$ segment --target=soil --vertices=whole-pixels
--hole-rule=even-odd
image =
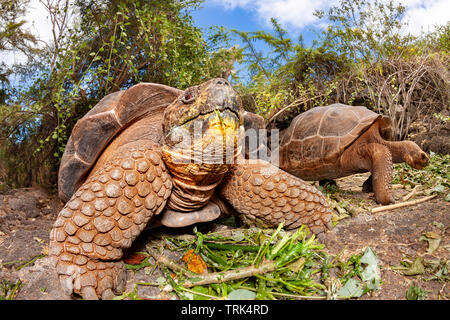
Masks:
[[[340,255],[340,260],[345,260],[369,247],[373,248],[378,257],[382,283],[378,291],[370,295],[364,295],[359,299],[406,299],[406,293],[412,283],[428,292],[424,299],[450,299],[450,289],[446,281],[428,280],[433,274],[424,274],[413,276],[405,276],[399,268],[403,259],[413,261],[419,256],[424,261],[448,261],[450,257],[450,245],[448,228],[450,224],[449,203],[445,201],[445,193],[431,200],[420,204],[372,214],[369,208],[377,206],[372,193],[363,193],[360,188],[369,174],[360,174],[337,180],[339,190],[338,194],[359,209],[358,213],[338,221],[337,225],[325,235],[322,241],[331,255]],[[21,284],[15,298],[21,300],[42,299],[72,299],[60,290],[57,277],[47,255],[49,236],[52,225],[63,205],[55,195],[38,188],[15,189],[0,195],[0,282],[10,281],[15,284],[20,279]],[[192,233],[192,227],[180,229],[158,228],[144,231],[127,253],[141,251],[148,241],[166,235]],[[143,269],[137,272],[128,271],[127,293],[133,291],[136,281],[155,282],[162,274],[157,270],[149,277]],[[156,287],[138,286],[138,296],[162,299],[173,299],[173,295],[160,290]],[[431,231],[441,236],[441,241],[438,248],[431,254],[427,254],[428,242],[420,239],[423,234]],[[226,226],[215,223],[198,225],[201,232],[226,228]],[[411,190],[393,189],[397,202]],[[181,259],[176,253],[171,253],[171,258],[175,260]]]

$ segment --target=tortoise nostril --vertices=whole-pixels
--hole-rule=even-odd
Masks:
[[[229,85],[228,81],[227,81],[224,79],[217,79],[216,84],[221,85],[227,85],[225,86]]]

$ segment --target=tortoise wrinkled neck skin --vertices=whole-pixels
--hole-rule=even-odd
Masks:
[[[190,211],[198,209],[207,203],[212,195],[216,186],[220,183],[224,175],[236,161],[241,149],[240,140],[244,132],[241,101],[237,93],[226,80],[218,78],[208,81],[201,85],[189,88],[185,91],[165,110],[163,124],[163,141],[162,152],[165,163],[173,177],[174,187],[167,206],[172,209],[180,211]]]

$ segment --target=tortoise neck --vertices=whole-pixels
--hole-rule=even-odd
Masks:
[[[170,209],[177,211],[183,211],[185,212],[197,210],[207,204],[212,196],[217,185],[221,182],[224,175],[223,174],[216,177],[218,178],[216,182],[206,185],[201,186],[193,184],[189,184],[185,182],[177,177],[173,177],[173,185],[172,192],[168,200],[167,205]]]
[[[393,163],[401,163],[406,161],[405,156],[404,158],[405,152],[405,145],[404,141],[384,141],[384,143],[383,144],[387,146],[391,152],[392,158]]]
[[[214,190],[221,181],[224,175],[230,168],[232,164],[222,163],[198,163],[190,161],[182,161],[183,159],[179,158],[180,155],[163,146],[162,151],[164,161],[173,178],[173,187],[171,195],[167,203],[168,208],[178,211],[191,211],[199,209],[209,201],[214,192]]]

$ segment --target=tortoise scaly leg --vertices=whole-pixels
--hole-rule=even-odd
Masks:
[[[80,294],[85,299],[110,298],[123,292],[126,278],[122,256],[122,249],[130,247],[133,241],[145,227],[151,217],[161,212],[171,192],[172,181],[162,160],[158,146],[147,143],[139,146],[118,149],[110,161],[88,178],[72,197],[59,214],[50,235],[50,255],[54,258],[61,285],[65,292]]]
[[[243,213],[248,219],[253,220],[259,219],[271,226],[275,226],[284,221],[285,229],[294,229],[299,227],[303,224],[308,226],[313,233],[320,234],[332,228],[331,218],[332,214],[324,196],[314,187],[300,179],[262,160],[252,161],[245,160],[240,163],[236,164],[232,170],[225,176],[221,186],[220,192],[239,213]]]
[[[379,144],[368,144],[367,146],[368,152],[372,160],[372,167],[371,167],[373,191],[377,202],[384,205],[396,202],[392,193],[392,179],[393,173],[392,158],[391,153],[387,147],[383,145]]]
[[[343,176],[361,172],[371,171],[371,177],[364,183],[363,188],[368,187],[370,182],[377,202],[381,204],[387,204],[395,202],[392,193],[392,177],[393,173],[392,158],[389,148],[382,144],[378,143],[355,143],[344,151],[340,159],[340,169],[344,172]]]

